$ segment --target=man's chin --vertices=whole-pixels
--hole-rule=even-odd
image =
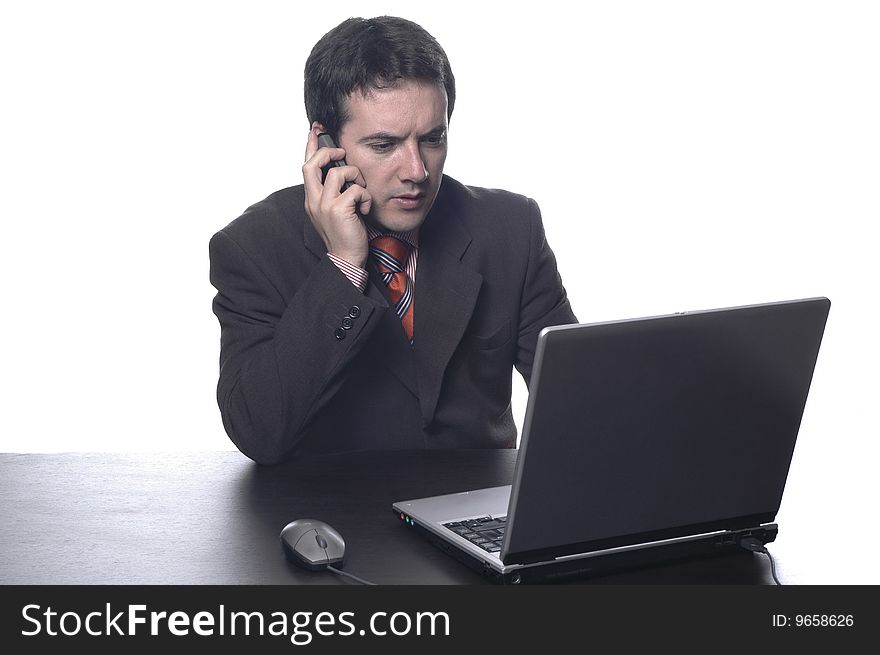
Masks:
[[[409,213],[400,214],[395,212],[391,212],[375,216],[371,214],[368,218],[370,222],[376,227],[385,231],[400,232],[406,232],[416,229],[421,226],[425,219],[427,212]]]

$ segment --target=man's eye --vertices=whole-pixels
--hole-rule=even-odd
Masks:
[[[377,152],[386,152],[392,149],[394,144],[390,142],[379,142],[370,144],[371,149]]]
[[[425,142],[433,146],[437,146],[445,144],[445,135],[440,135],[438,136],[433,136],[425,138]]]

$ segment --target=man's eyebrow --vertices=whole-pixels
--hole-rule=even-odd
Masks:
[[[366,143],[372,141],[398,141],[402,137],[388,132],[381,131],[363,137],[358,140],[358,143]],[[445,133],[446,129],[446,126],[441,124],[427,132],[423,137],[428,136],[436,136]]]
[[[363,137],[358,140],[358,143],[365,143],[370,141],[379,140],[389,140],[393,141],[399,139],[399,137],[393,134],[386,132],[377,132]]]
[[[428,137],[433,136],[439,136],[445,133],[447,129],[446,125],[441,124],[434,128],[424,135],[424,136]]]

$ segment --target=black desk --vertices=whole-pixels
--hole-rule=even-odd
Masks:
[[[305,458],[275,467],[259,467],[237,452],[121,454],[0,455],[0,584],[353,584],[328,572],[310,573],[286,562],[278,539],[281,528],[292,519],[309,517],[324,520],[340,531],[347,543],[344,569],[379,584],[487,584],[484,579],[404,527],[391,511],[392,501],[510,483],[517,451],[491,451],[416,451],[355,453]],[[772,584],[767,558],[745,553],[661,566],[584,580],[604,584]]]

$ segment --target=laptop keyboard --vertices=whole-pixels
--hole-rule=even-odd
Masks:
[[[463,521],[444,523],[444,526],[488,552],[493,553],[500,551],[506,526],[506,517],[494,517],[486,516]]]

